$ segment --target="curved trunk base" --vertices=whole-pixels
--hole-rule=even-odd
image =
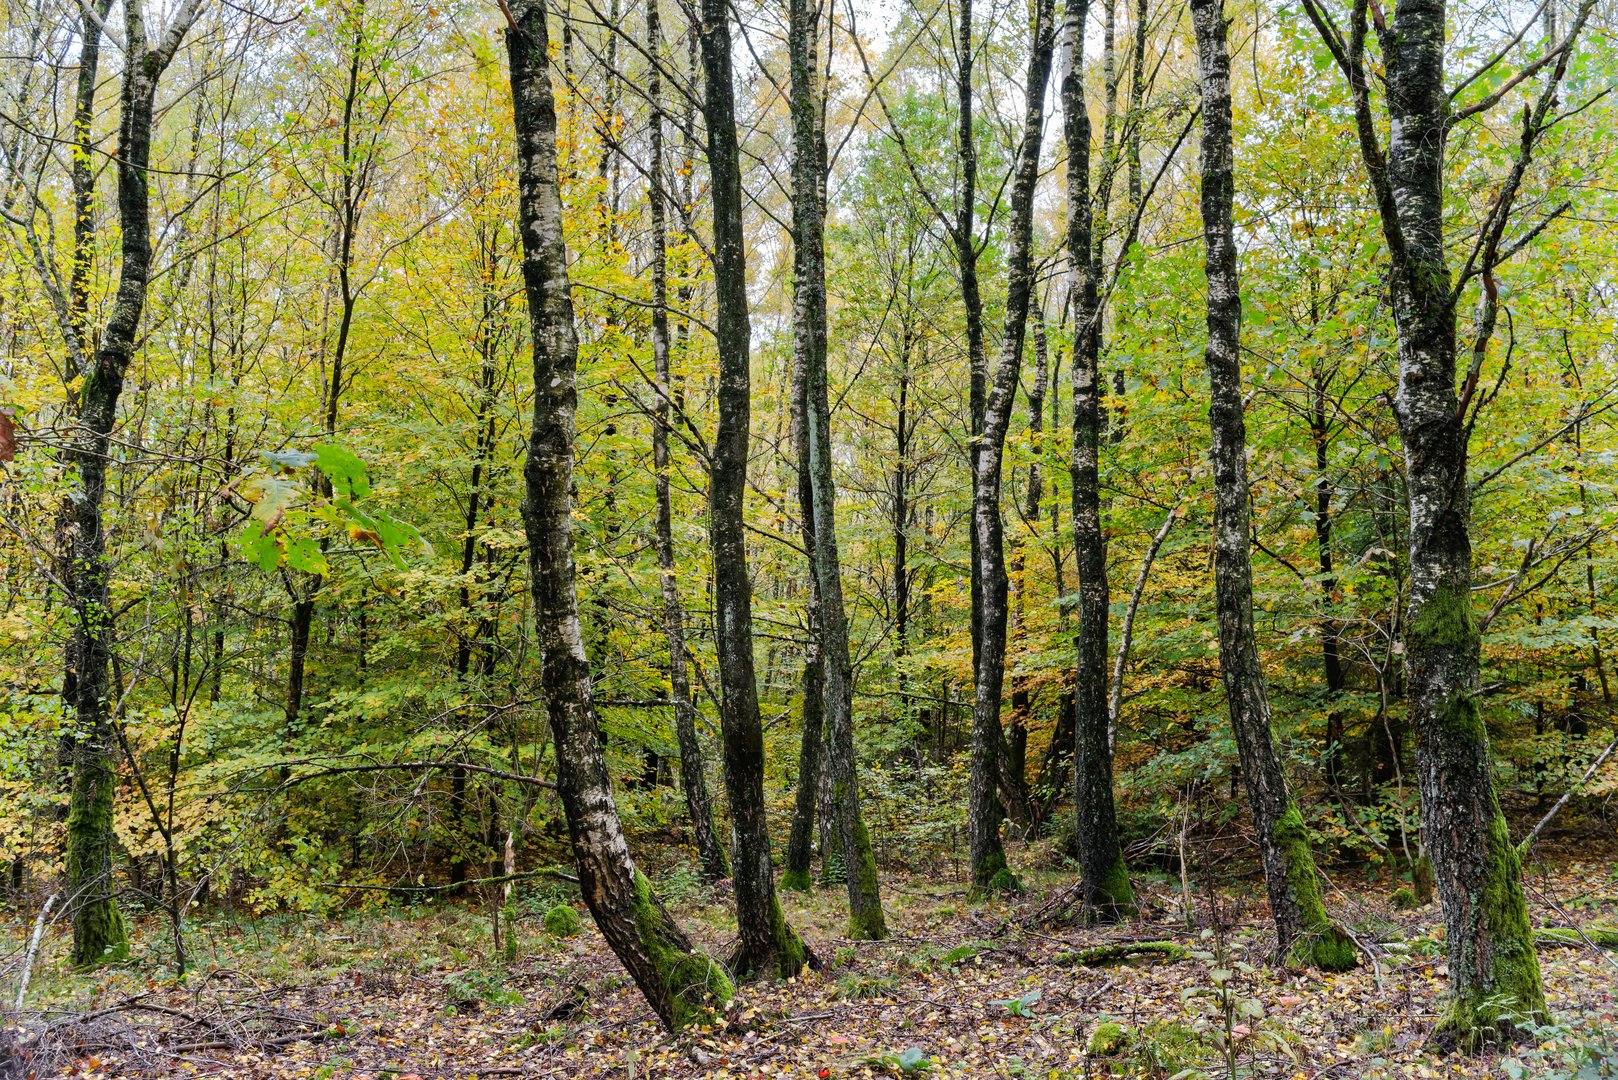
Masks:
[[[637,869],[635,876],[634,926],[647,956],[661,981],[664,996],[668,1004],[667,1023],[675,1030],[712,1020],[716,1009],[722,1010],[734,996],[734,984],[721,965],[703,952],[685,949],[667,935],[668,915],[653,895],[649,881]]]
[[[813,876],[811,870],[807,868],[801,869],[787,869],[782,875],[779,886],[782,890],[806,893],[811,893],[813,889]]]
[[[1087,923],[1109,923],[1119,921],[1136,913],[1137,908],[1125,862],[1120,851],[1108,871],[1095,882],[1086,881],[1084,889],[1085,915]]]
[[[787,922],[778,902],[772,898],[769,919],[771,936],[768,942],[751,942],[744,938],[738,941],[726,964],[739,983],[773,978],[785,980],[796,977],[807,967],[815,967],[815,959],[811,950]]]
[[[1021,882],[1008,866],[1003,852],[997,846],[995,850],[975,863],[973,869],[973,882],[969,892],[969,899],[975,901],[987,901],[997,897],[1021,895],[1024,890]]]
[[[1327,916],[1320,893],[1316,868],[1309,843],[1308,830],[1296,805],[1290,802],[1273,828],[1274,846],[1284,864],[1285,875],[1297,909],[1299,927],[1278,943],[1281,963],[1292,966],[1314,967],[1324,971],[1338,972],[1351,970],[1358,966],[1358,952],[1348,934]]]

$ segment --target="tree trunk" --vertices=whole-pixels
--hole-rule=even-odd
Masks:
[[[1332,536],[1333,527],[1332,486],[1328,470],[1329,462],[1330,432],[1326,407],[1326,390],[1329,374],[1318,368],[1314,374],[1313,403],[1310,418],[1310,431],[1315,456],[1315,531],[1322,603],[1329,610],[1336,600],[1336,585]],[[1345,733],[1340,699],[1346,684],[1340,649],[1338,622],[1329,615],[1320,622],[1322,659],[1327,698],[1327,725],[1323,764],[1328,786],[1334,798],[1340,797],[1344,787],[1343,762]]]
[[[710,1002],[725,1003],[733,988],[719,965],[693,949],[631,859],[614,802],[594,709],[578,609],[572,541],[573,448],[577,403],[577,345],[557,174],[555,105],[551,91],[545,4],[520,0],[507,38],[516,131],[523,269],[533,345],[535,399],[533,428],[525,459],[526,495],[523,510],[544,696],[557,758],[557,784],[576,858],[581,891],[600,930],[663,1023],[674,1029],[706,1018]]]
[[[1310,963],[1328,970],[1347,970],[1357,963],[1352,943],[1325,915],[1305,824],[1289,792],[1271,741],[1270,709],[1253,626],[1249,520],[1249,500],[1239,347],[1241,309],[1233,225],[1234,181],[1230,71],[1223,0],[1192,0],[1202,107],[1202,171],[1201,204],[1206,252],[1208,342],[1205,355],[1210,385],[1211,458],[1214,478],[1215,584],[1221,667],[1249,805],[1258,839],[1277,936],[1277,957],[1284,963]]]
[[[987,364],[974,223],[977,173],[974,121],[973,68],[973,0],[961,0],[956,37],[957,61],[957,166],[960,177],[956,218],[952,232],[966,325],[969,372],[969,419],[968,462],[976,484],[977,463],[981,452],[987,389]],[[981,748],[974,737],[971,760],[968,835],[974,890],[980,877],[986,882],[1006,867],[999,835],[1000,810],[997,802],[999,735],[985,732]],[[970,552],[970,625],[974,676],[985,665],[982,618],[984,591],[979,533],[974,524],[969,530]]]
[[[706,123],[711,184],[718,359],[718,425],[714,440],[710,490],[710,521],[726,785],[731,809],[734,853],[733,864],[739,936],[731,967],[741,977],[770,974],[795,977],[808,958],[807,948],[785,920],[775,891],[763,794],[764,748],[754,668],[750,580],[747,560],[744,515],[750,415],[750,319],[748,310],[739,151],[736,127],[728,7],[723,0],[702,0],[700,33],[705,82],[703,109]]]
[[[874,853],[860,810],[853,728],[852,676],[835,517],[836,492],[832,468],[827,352],[827,312],[822,196],[826,154],[816,91],[818,11],[809,6],[818,0],[791,0],[789,39],[793,141],[794,336],[794,360],[806,387],[803,435],[811,498],[813,541],[811,551],[818,595],[819,666],[822,679],[826,750],[839,845],[842,850],[849,904],[848,936],[856,940],[880,940],[887,935]]]
[[[69,657],[73,665],[78,739],[72,747],[73,778],[68,817],[67,877],[74,931],[73,964],[86,967],[128,956],[127,932],[112,889],[113,821],[116,779],[110,672],[115,631],[110,603],[102,512],[113,428],[126,372],[134,354],[151,272],[148,170],[158,81],[199,12],[196,0],[182,4],[156,48],[149,43],[142,0],[125,0],[125,68],[116,164],[122,260],[117,291],[90,370],[84,372],[79,398],[79,422],[70,453],[77,480],[68,527],[68,602],[73,615]]]
[[[972,771],[969,783],[968,834],[973,890],[979,895],[1019,889],[1019,884],[1007,866],[999,834],[1002,809],[999,799],[1002,732],[1000,717],[1008,617],[1008,583],[1000,502],[1004,444],[1018,387],[1028,311],[1032,293],[1032,210],[1043,134],[1044,102],[1055,43],[1054,0],[1037,0],[1035,7],[1031,49],[1027,68],[1025,121],[1012,184],[1007,304],[1001,357],[983,411],[982,431],[973,465],[973,527],[976,578],[980,581],[978,644],[974,651],[975,689],[972,736]]]
[[[797,787],[781,886],[785,889],[807,892],[812,890],[812,858],[823,745],[823,713],[821,701],[822,684],[819,670],[818,647],[813,644],[804,665],[802,680],[803,715]],[[811,634],[816,634],[811,615]]]
[[[1118,833],[1113,788],[1113,764],[1107,696],[1109,593],[1099,485],[1099,458],[1102,429],[1098,326],[1100,317],[1090,189],[1090,123],[1084,88],[1084,42],[1089,0],[1076,0],[1068,9],[1066,30],[1069,65],[1061,89],[1068,160],[1068,256],[1074,323],[1072,368],[1073,436],[1070,468],[1074,542],[1079,584],[1076,681],[1074,695],[1075,832],[1086,906],[1095,918],[1112,919],[1133,909],[1134,901]]]
[[[1422,834],[1444,915],[1452,996],[1435,1035],[1474,1045],[1496,1028],[1548,1016],[1522,885],[1520,862],[1494,788],[1487,733],[1479,704],[1480,634],[1471,608],[1472,564],[1465,408],[1456,395],[1456,311],[1443,237],[1443,147],[1451,104],[1444,85],[1444,0],[1407,0],[1398,4],[1385,49],[1392,136],[1388,152],[1383,222],[1393,262],[1391,289],[1399,349],[1399,382],[1394,408],[1405,449],[1409,518],[1410,596],[1405,618],[1406,665],[1422,814]]]
[[[674,703],[676,740],[680,750],[681,780],[704,878],[715,882],[729,875],[728,860],[716,834],[696,722],[697,714],[691,692],[684,628],[684,610],[679,594],[673,544],[669,432],[672,389],[668,311],[666,198],[663,157],[664,116],[659,65],[662,45],[659,0],[648,0],[646,15],[647,49],[653,59],[648,72],[648,93],[652,107],[650,134],[650,209],[653,239],[652,275],[653,281],[652,340],[659,400],[652,434],[657,503],[655,537],[661,584],[664,631],[668,647],[671,694]]]

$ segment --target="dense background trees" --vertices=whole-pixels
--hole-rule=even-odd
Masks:
[[[1550,805],[1612,738],[1614,301],[1612,19],[1606,8],[1228,4],[1230,220],[1241,315],[1222,314],[1221,369],[1241,385],[1212,385],[1202,231],[1209,113],[1190,10],[1181,4],[820,6],[664,7],[654,32],[648,0],[573,0],[550,11],[556,195],[568,257],[578,389],[572,472],[523,518],[537,330],[534,248],[524,248],[506,18],[498,7],[351,0],[251,12],[205,2],[165,12],[142,53],[139,7],[6,0],[0,121],[3,666],[0,850],[15,888],[67,873],[79,912],[111,899],[168,912],[177,964],[193,899],[324,910],[355,901],[340,885],[453,886],[500,875],[509,836],[519,873],[568,862],[566,762],[594,751],[551,746],[559,700],[586,714],[631,847],[666,839],[717,876],[732,829],[755,967],[798,964],[768,871],[796,816],[795,872],[818,844],[824,878],[849,875],[856,929],[882,935],[877,869],[934,867],[988,886],[1003,840],[1013,863],[1078,858],[1092,908],[1123,913],[1133,901],[1122,867],[1177,867],[1187,832],[1229,819],[1252,772],[1227,708],[1216,588],[1214,482],[1244,462],[1248,492],[1217,503],[1251,531],[1251,685],[1267,684],[1274,761],[1318,863],[1436,883],[1451,908],[1476,882],[1517,873],[1503,817]],[[529,588],[536,535],[572,552],[588,691],[568,691],[548,655],[574,654],[544,623],[567,588]],[[1491,820],[1488,865],[1466,865],[1419,828],[1454,799],[1440,777],[1464,766],[1468,800]],[[1245,419],[1245,453],[1209,464],[1209,395]],[[1382,134],[1417,104],[1445,143],[1439,157]],[[1402,19],[1448,30],[1418,72],[1395,35]],[[112,781],[111,834],[74,845]],[[149,167],[139,157],[144,70],[154,85]],[[1504,910],[1452,924],[1450,941],[1513,922]],[[639,896],[633,862],[610,866],[620,901]],[[718,87],[733,91],[731,148]],[[1582,790],[1611,790],[1610,761]]]

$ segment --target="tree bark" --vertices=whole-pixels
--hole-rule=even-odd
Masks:
[[[1283,962],[1312,964],[1328,970],[1347,970],[1357,963],[1350,939],[1325,916],[1306,826],[1291,796],[1272,744],[1270,708],[1253,626],[1248,485],[1239,346],[1241,308],[1234,233],[1234,161],[1229,61],[1223,0],[1192,0],[1192,12],[1202,105],[1201,204],[1206,254],[1208,340],[1205,354],[1210,386],[1211,458],[1214,482],[1215,590],[1221,665],[1230,713],[1277,933],[1277,958]]]
[[[702,0],[700,35],[705,81],[704,107],[711,178],[717,343],[719,363],[717,394],[719,417],[714,443],[710,487],[710,521],[726,783],[732,815],[733,864],[739,935],[731,969],[742,977],[771,974],[794,977],[808,960],[808,950],[782,914],[775,890],[763,793],[764,748],[754,668],[750,581],[745,540],[744,505],[750,422],[750,320],[747,294],[740,163],[736,127],[728,7],[724,0]]]
[[[999,800],[1002,729],[1000,717],[1008,617],[1008,584],[1000,503],[1004,444],[1018,386],[1033,279],[1031,256],[1033,202],[1043,138],[1044,102],[1055,43],[1054,0],[1036,0],[1031,49],[1027,67],[1025,120],[1012,185],[1007,301],[1001,355],[982,415],[982,430],[973,464],[973,530],[979,595],[978,645],[974,650],[975,689],[972,736],[972,770],[969,782],[968,835],[973,890],[980,895],[1019,889],[1019,884],[1006,863],[1000,836],[1002,808]]]
[[[652,340],[659,401],[653,428],[653,446],[657,502],[655,535],[663,604],[663,626],[669,654],[670,687],[674,706],[676,740],[680,750],[681,780],[704,878],[713,882],[729,876],[728,860],[716,834],[696,722],[697,714],[691,692],[685,636],[685,615],[678,588],[672,533],[672,504],[669,432],[672,391],[668,303],[666,198],[663,155],[664,116],[659,63],[662,47],[659,0],[648,0],[646,14],[647,50],[654,61],[649,65],[648,92],[652,108],[650,132],[650,211],[653,239],[652,276],[653,291]]]
[[[837,834],[843,857],[849,905],[848,937],[858,940],[880,940],[887,935],[874,852],[860,809],[853,729],[852,676],[835,515],[836,491],[832,467],[827,352],[827,306],[822,196],[826,154],[816,89],[819,12],[809,0],[791,0],[789,39],[791,77],[790,100],[794,147],[793,173],[794,307],[794,363],[804,372],[805,398],[804,436],[813,522],[812,560],[818,595],[819,667],[822,678],[827,767],[830,773]]]
[[[523,271],[533,347],[535,397],[533,427],[524,462],[526,493],[523,510],[544,696],[557,758],[557,784],[574,850],[581,891],[600,930],[664,1024],[674,1029],[706,1018],[711,1003],[725,1003],[733,988],[719,965],[693,948],[632,861],[614,802],[595,713],[576,595],[572,529],[573,450],[577,403],[577,344],[557,173],[555,105],[550,83],[547,4],[519,0],[507,38],[513,97],[519,183],[519,219],[524,251]]]
[[[117,193],[121,234],[121,265],[117,291],[90,370],[86,371],[79,395],[79,421],[69,457],[76,473],[68,531],[67,587],[73,625],[68,657],[73,664],[77,737],[72,754],[73,778],[68,817],[67,879],[74,929],[73,964],[89,966],[128,956],[127,932],[112,889],[113,821],[116,779],[110,672],[115,631],[109,600],[108,568],[102,514],[113,429],[126,372],[134,354],[151,273],[152,251],[150,231],[148,174],[158,81],[199,13],[197,0],[184,2],[156,47],[149,43],[142,0],[125,0],[125,60],[117,160]]]
[[[1117,828],[1113,786],[1113,763],[1107,695],[1109,592],[1099,484],[1099,462],[1102,428],[1099,335],[1100,306],[1094,249],[1090,163],[1091,126],[1084,91],[1084,42],[1089,0],[1074,0],[1067,12],[1066,34],[1069,65],[1061,89],[1068,162],[1068,223],[1067,246],[1074,325],[1072,367],[1073,435],[1070,471],[1075,557],[1079,580],[1076,681],[1074,695],[1075,831],[1086,907],[1095,918],[1113,919],[1133,909],[1134,901]]]
[[[1409,525],[1410,596],[1405,616],[1406,665],[1422,811],[1422,835],[1443,909],[1452,995],[1435,1035],[1471,1046],[1519,1019],[1541,1020],[1548,1015],[1521,880],[1520,862],[1494,789],[1487,732],[1479,703],[1480,635],[1471,605],[1472,568],[1465,407],[1456,394],[1456,306],[1444,247],[1443,155],[1451,107],[1444,76],[1445,0],[1406,0],[1397,5],[1391,34],[1384,41],[1391,134],[1387,157],[1382,221],[1392,257],[1391,289],[1399,349],[1399,384],[1393,408],[1405,447]]]

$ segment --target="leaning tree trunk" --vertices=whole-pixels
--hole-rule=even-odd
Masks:
[[[718,361],[718,424],[713,447],[710,487],[710,521],[726,783],[733,825],[733,866],[739,935],[731,967],[742,978],[766,974],[795,977],[809,958],[805,945],[783,917],[775,889],[763,792],[764,749],[755,675],[751,613],[751,587],[746,551],[744,513],[750,414],[750,320],[747,294],[740,163],[735,115],[728,5],[722,0],[702,0],[700,34],[705,80],[704,108],[711,182]]]
[[[601,932],[665,1025],[675,1029],[706,1017],[711,1002],[725,1003],[733,990],[718,964],[695,949],[656,897],[631,858],[615,806],[594,708],[577,602],[572,537],[573,450],[577,403],[577,345],[557,174],[555,105],[551,89],[545,3],[519,0],[507,39],[513,97],[519,183],[519,221],[524,251],[523,272],[533,344],[535,398],[533,427],[525,459],[526,496],[523,509],[544,695],[557,758],[557,786],[569,827],[582,893]]]
[[[126,372],[133,356],[151,274],[148,170],[157,84],[198,14],[198,0],[183,3],[157,47],[149,44],[142,0],[125,0],[125,68],[116,164],[122,262],[117,291],[91,367],[84,372],[79,397],[79,422],[70,454],[77,480],[67,530],[67,589],[74,622],[68,655],[73,665],[78,740],[73,744],[73,778],[68,817],[67,879],[74,928],[73,963],[85,967],[127,956],[127,932],[112,889],[113,819],[116,776],[110,673],[115,628],[109,598],[106,540],[102,517],[112,433]]]
[[[659,0],[649,0],[646,13],[647,50],[651,57],[648,76],[648,94],[652,108],[650,131],[650,211],[653,239],[652,276],[653,293],[652,338],[658,401],[652,436],[657,500],[655,538],[661,583],[664,631],[669,653],[669,669],[682,783],[703,875],[710,882],[729,876],[728,860],[716,834],[696,723],[697,712],[692,698],[684,626],[684,611],[678,588],[673,546],[669,432],[672,391],[668,310],[666,198],[663,157],[664,114],[661,93],[660,57],[662,45]]]
[[[1277,956],[1283,962],[1312,964],[1328,970],[1347,970],[1356,964],[1355,950],[1346,935],[1326,917],[1304,822],[1289,793],[1271,738],[1271,714],[1253,627],[1248,485],[1239,346],[1241,308],[1233,224],[1234,180],[1230,71],[1223,0],[1192,0],[1202,107],[1202,171],[1201,204],[1206,252],[1208,340],[1205,355],[1210,387],[1211,456],[1214,486],[1215,588],[1221,667],[1249,805],[1256,830],[1277,937]]]
[[[811,9],[811,0],[791,0],[789,39],[791,78],[790,103],[794,142],[793,179],[793,233],[795,262],[794,361],[805,382],[804,438],[811,499],[813,542],[811,549],[818,596],[819,666],[822,679],[827,768],[830,774],[836,835],[842,853],[849,904],[848,937],[858,940],[879,940],[887,936],[874,853],[860,810],[853,730],[852,675],[835,518],[836,492],[832,470],[827,359],[827,307],[822,202],[825,148],[815,84],[818,11]]]
[[[1019,884],[1007,866],[999,834],[1001,815],[999,772],[1002,737],[1000,711],[1003,686],[1009,595],[1000,502],[1004,445],[1017,388],[1033,279],[1031,260],[1033,203],[1043,132],[1045,90],[1048,83],[1055,41],[1054,0],[1037,0],[1026,84],[1027,106],[1012,188],[1007,302],[1001,356],[984,408],[982,430],[973,464],[973,527],[976,578],[980,581],[978,647],[974,650],[975,688],[968,826],[973,890],[979,894],[1018,890]]]
[[[1098,326],[1100,318],[1096,261],[1092,260],[1093,226],[1090,163],[1091,126],[1084,91],[1084,42],[1089,0],[1075,0],[1068,9],[1066,31],[1068,62],[1061,89],[1068,162],[1068,258],[1074,321],[1072,372],[1073,434],[1070,468],[1074,542],[1079,584],[1078,628],[1075,643],[1077,662],[1073,724],[1075,736],[1075,831],[1086,907],[1093,917],[1113,919],[1135,907],[1118,832],[1113,789],[1113,757],[1107,694],[1109,595],[1099,484],[1099,459],[1102,429]]]

